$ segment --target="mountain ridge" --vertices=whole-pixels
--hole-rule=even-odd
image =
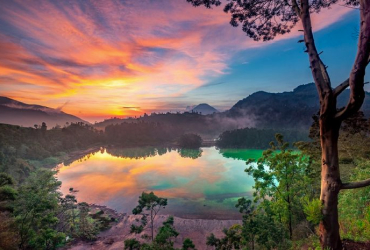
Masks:
[[[43,122],[45,122],[49,128],[59,125],[62,126],[67,122],[79,122],[90,123],[78,117],[64,112],[58,109],[54,109],[49,107],[44,106],[35,104],[27,104],[4,96],[0,96],[0,123],[12,124],[27,127],[32,127],[36,124],[40,125]]]
[[[309,83],[307,84],[300,85],[291,91],[276,93],[271,93],[263,91],[259,91],[252,94],[247,97],[240,100],[227,111],[225,111],[225,116],[236,118],[246,116],[254,117],[256,123],[256,127],[269,128],[297,128],[308,129],[312,122],[312,116],[318,113],[320,107],[316,87],[314,83]],[[338,96],[337,103],[337,107],[343,107],[347,104],[350,92],[349,89],[345,89],[342,94]],[[366,118],[370,116],[370,93],[365,91],[365,100],[361,109],[364,113]]]
[[[199,113],[203,115],[207,115],[212,114],[220,112],[219,111],[210,105],[206,103],[201,103],[192,108],[191,111]]]

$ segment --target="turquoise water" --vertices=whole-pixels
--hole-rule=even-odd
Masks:
[[[214,147],[197,150],[181,150],[162,148],[131,148],[120,149],[114,148],[101,151],[91,154],[66,166],[62,164],[59,168],[58,179],[62,181],[62,191],[65,195],[70,187],[80,191],[76,194],[78,200],[107,206],[122,212],[131,214],[132,209],[136,206],[138,198],[143,191],[148,192],[153,191],[157,196],[168,198],[168,205],[161,214],[171,214],[185,218],[209,218],[225,219],[240,218],[240,214],[235,207],[238,197],[251,197],[253,192],[253,179],[244,172],[246,159],[257,158],[262,155],[262,150],[218,150]]]

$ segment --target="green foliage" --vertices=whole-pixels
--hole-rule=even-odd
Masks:
[[[91,240],[95,239],[98,232],[94,223],[90,217],[89,216],[89,210],[90,212],[89,206],[86,202],[82,202],[78,204],[79,211],[78,232],[79,237],[80,237],[87,240]]]
[[[179,153],[181,157],[186,158],[196,159],[200,157],[201,157],[203,150],[199,148],[197,149],[181,148],[179,150],[178,148],[178,153]]]
[[[188,238],[185,238],[184,242],[183,240],[182,250],[196,250],[195,246],[192,240]]]
[[[0,187],[0,203],[4,201],[11,200],[15,200],[17,193],[15,189],[10,186],[7,185],[5,186]]]
[[[14,189],[13,184],[14,186],[14,181],[12,177],[5,173],[0,173],[0,210],[5,210],[12,211],[13,208],[11,203],[10,202],[15,200],[17,195],[17,191]]]
[[[57,232],[56,227],[58,220],[56,213],[58,207],[58,203],[61,195],[58,191],[61,184],[54,176],[55,172],[44,170],[39,170],[31,175],[24,184],[19,187],[18,191],[18,195],[14,203],[14,214],[20,237],[19,248],[23,249],[27,248],[44,249],[55,249],[60,244],[65,236],[63,233]]]
[[[216,143],[217,147],[222,148],[237,148],[260,149],[266,149],[270,142],[274,137],[274,135],[280,132],[284,133],[284,134],[289,141],[305,141],[308,139],[306,130],[280,130],[268,129],[246,128],[242,128],[244,129],[239,129],[228,131],[223,132],[219,137]]]
[[[0,172],[5,172],[9,174],[19,182],[25,181],[29,174],[37,168],[45,166],[52,167],[61,162],[61,152],[68,152],[90,146],[95,143],[104,141],[101,133],[95,130],[89,125],[81,123],[71,123],[68,127],[45,130],[30,128],[23,128],[16,126],[4,124],[0,124]]]
[[[131,228],[130,233],[133,233],[138,234],[144,231],[147,227],[148,223],[149,223],[149,227],[151,231],[151,239],[153,242],[154,238],[154,222],[157,215],[159,211],[167,206],[167,199],[156,196],[153,192],[148,193],[144,192],[143,192],[141,196],[139,198],[138,205],[134,208],[132,212],[136,215],[141,214],[142,216],[141,221],[141,225],[131,225]],[[145,212],[149,212],[148,216]],[[149,220],[148,221],[148,217],[149,215]]]
[[[293,230],[294,225],[303,219],[304,215],[302,214],[303,206],[301,203],[302,197],[311,194],[310,186],[306,174],[309,164],[309,159],[301,153],[289,149],[289,144],[283,140],[282,134],[276,134],[276,142],[271,142],[271,149],[264,151],[262,157],[258,159],[256,167],[253,160],[247,161],[248,168],[245,171],[254,178],[255,182],[254,187],[256,191],[254,192],[255,200],[271,200],[271,208],[283,224],[285,224],[289,232],[290,238],[292,238]]]
[[[13,178],[9,175],[5,173],[0,172],[0,187],[1,187],[5,186],[10,185],[10,186],[14,184],[14,182]]]
[[[275,213],[271,208],[271,202],[265,200],[262,204],[261,209],[256,215],[252,225],[248,228],[256,228],[254,229],[256,236],[256,242],[258,246],[261,246],[266,249],[288,249],[290,245],[290,241],[288,239],[287,229],[283,223],[279,222],[278,218],[279,214]]]
[[[202,143],[202,139],[199,135],[195,134],[183,134],[179,139],[178,143],[181,148],[191,148],[195,149],[200,147]]]
[[[305,198],[303,202],[303,210],[306,215],[307,220],[313,224],[314,225],[318,225],[320,222],[322,218],[322,214],[321,211],[322,207],[322,203],[320,199],[315,199],[309,200],[308,197],[303,197]]]
[[[136,214],[141,214],[144,210],[149,211],[157,211],[158,214],[159,209],[164,208],[167,204],[167,199],[156,196],[153,192],[147,193],[145,192],[144,191],[140,197],[138,203],[140,204],[136,206],[133,210],[133,214],[138,215]]]
[[[349,190],[342,190],[339,196],[339,222],[341,226],[341,233],[342,237],[353,240],[358,241],[370,241],[370,186],[365,188]],[[370,160],[365,160],[358,164],[357,168],[353,169],[352,174],[350,178],[351,181],[362,180],[370,177],[370,170],[369,168],[370,164]]]
[[[174,222],[174,218],[171,216],[167,218],[167,220],[163,222],[163,226],[159,228],[158,234],[156,235],[154,239],[150,244],[146,243],[141,244],[140,242],[135,239],[128,239],[124,241],[125,245],[124,249],[130,249],[134,250],[138,249],[145,250],[143,249],[150,250],[175,250],[173,246],[173,239],[177,237],[179,234],[175,229],[173,226]],[[184,243],[187,248],[185,249],[194,249],[194,246],[191,241],[187,240],[189,241],[184,242]]]
[[[135,239],[128,239],[124,241],[124,249],[127,250],[139,250],[141,249],[141,245],[140,242]]]
[[[170,217],[168,217],[166,221],[163,222],[163,225],[160,229],[159,227],[159,231],[154,240],[154,243],[160,247],[162,249],[166,249],[172,247],[173,247],[173,243],[172,239],[177,237],[180,234],[174,229],[173,225],[174,223],[174,219],[171,215]]]
[[[15,223],[14,219],[9,212],[12,212],[14,208],[13,203],[17,196],[17,191],[13,188],[14,182],[12,177],[4,173],[0,173],[0,233],[0,249],[8,249],[10,250],[18,248],[18,237]]]

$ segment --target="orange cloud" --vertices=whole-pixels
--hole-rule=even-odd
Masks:
[[[122,106],[141,106],[143,111],[157,109],[156,104],[148,99],[166,96],[178,96],[204,84],[209,80],[227,72],[229,61],[234,54],[245,49],[265,46],[270,43],[257,43],[247,38],[240,29],[233,29],[228,23],[230,17],[219,8],[208,10],[201,8],[194,8],[184,1],[173,0],[143,1],[130,0],[126,1],[53,1],[43,0],[26,2],[17,0],[3,2],[0,11],[0,86],[2,94],[27,102],[37,100],[38,104],[57,107],[68,101],[65,111],[84,117],[109,115],[124,116],[139,113],[121,109]],[[341,18],[349,9],[335,6],[329,15],[313,16],[317,29],[321,29]],[[279,37],[274,42],[300,35],[296,30],[288,35]]]

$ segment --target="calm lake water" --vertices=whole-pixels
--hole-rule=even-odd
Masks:
[[[86,156],[66,166],[62,164],[59,167],[58,179],[62,181],[62,193],[67,194],[70,187],[80,191],[76,194],[78,200],[108,206],[120,212],[131,214],[132,209],[136,206],[138,198],[143,191],[148,192],[153,191],[157,196],[168,198],[168,205],[161,214],[172,214],[183,218],[232,219],[241,217],[235,206],[237,199],[244,196],[251,198],[253,192],[252,187],[254,183],[252,177],[243,172],[246,167],[245,161],[250,158],[259,158],[262,154],[262,150],[218,150],[213,147],[199,150],[184,150],[160,148],[144,148],[106,149]]]

